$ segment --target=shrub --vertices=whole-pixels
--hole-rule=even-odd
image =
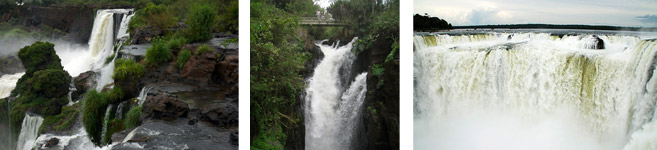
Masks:
[[[186,23],[189,27],[186,32],[187,34],[186,38],[193,42],[204,41],[208,40],[212,38],[212,30],[217,13],[213,7],[209,5],[205,4],[199,4],[194,6],[190,9]]]
[[[149,25],[155,30],[164,31],[174,25],[175,25],[178,19],[170,14],[170,13],[164,5],[156,5],[152,3],[148,3],[144,8],[137,11],[136,14],[130,22],[128,27],[130,31],[134,31],[135,29]]]
[[[27,83],[29,88],[27,92],[32,92],[35,94],[40,94],[48,98],[56,98],[66,96],[69,91],[69,86],[71,79],[70,75],[66,71],[62,70],[54,69],[46,69],[44,70],[36,71],[31,78],[27,79]]]
[[[85,129],[91,141],[97,145],[100,144],[102,128],[103,124],[102,122],[105,109],[107,102],[101,93],[99,93],[94,89],[87,91],[83,100],[82,122]]]
[[[140,123],[140,119],[142,111],[142,106],[133,106],[129,111],[126,116],[126,118],[124,122],[125,124],[125,128],[128,129],[138,126]]]
[[[146,64],[150,66],[157,66],[160,64],[167,62],[171,59],[173,54],[172,53],[166,46],[162,39],[154,39],[152,43],[152,47],[151,47],[147,49],[146,58]]]
[[[141,64],[136,63],[134,60],[126,59],[123,58],[115,60],[115,70],[113,76],[112,76],[114,80],[123,80],[127,78],[128,77],[132,77],[135,79],[139,79],[143,75],[145,67]]]
[[[212,52],[212,51],[207,44],[202,44],[204,45],[199,46],[195,52],[195,55],[200,55],[200,54]]]
[[[176,65],[181,69],[183,68],[185,64],[191,56],[191,52],[189,50],[185,49],[181,51],[178,56],[176,61]]]
[[[44,131],[47,128],[52,128],[52,130],[57,131],[62,131],[68,129],[70,129],[77,119],[78,113],[77,109],[75,108],[79,107],[79,103],[77,104],[72,106],[68,106],[62,107],[62,111],[60,114],[52,116],[48,116],[44,117],[44,120],[42,126],[40,127],[40,131]]]
[[[170,50],[175,50],[179,49],[184,45],[186,41],[185,38],[179,37],[173,37],[175,38],[171,38],[166,44],[166,48],[168,48]]]
[[[54,44],[47,42],[40,42],[40,41],[28,46],[24,47],[19,51],[18,55],[22,62],[26,70],[26,75],[30,76],[36,71],[46,69],[63,69],[60,58],[56,54],[54,48]]]
[[[112,55],[107,57],[105,61],[105,65],[106,64],[110,63],[114,58],[115,56],[115,54],[112,54]]]

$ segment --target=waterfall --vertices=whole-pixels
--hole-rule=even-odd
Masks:
[[[308,81],[309,85],[306,93],[304,110],[306,130],[305,145],[307,149],[350,149],[351,147],[356,126],[359,121],[359,114],[366,92],[366,79],[367,73],[362,73],[355,78],[348,88],[342,83],[345,78],[349,78],[349,73],[353,62],[356,57],[351,51],[353,42],[358,38],[354,38],[349,44],[341,47],[317,44],[324,54],[324,57],[315,69],[313,75]]]
[[[16,84],[16,83],[24,73],[24,72],[22,73],[10,74],[2,75],[2,77],[0,77],[0,98],[4,98],[10,95],[11,91],[15,88]]]
[[[101,139],[102,145],[106,145],[107,144],[109,140],[106,134],[107,134],[109,122],[111,118],[112,113],[111,112],[113,105],[111,104],[110,103],[107,107],[106,112],[104,116],[103,126],[102,129]]]
[[[149,86],[144,86],[140,92],[139,96],[137,97],[138,101],[138,104],[141,105],[144,103],[148,95],[148,91],[149,92],[154,88]]]
[[[26,113],[23,121],[21,130],[17,143],[17,150],[31,150],[35,145],[39,129],[44,119],[39,116],[33,115]]]
[[[657,82],[654,78],[657,44],[654,40],[645,40],[635,36],[607,35],[598,35],[605,43],[605,50],[595,50],[587,49],[591,44],[590,35],[576,35],[554,36],[547,33],[494,33],[471,35],[418,35],[413,38],[416,49],[414,55],[414,147],[420,149],[592,149],[601,150],[622,148],[630,141],[657,134],[649,124],[653,124],[657,95]],[[639,132],[652,132],[648,134],[632,135]]]
[[[100,91],[108,84],[113,82],[112,76],[114,69],[114,61],[118,55],[118,47],[123,43],[124,37],[130,35],[126,32],[128,23],[133,15],[133,9],[105,9],[96,11],[96,17],[94,21],[92,32],[88,44],[88,49],[84,51],[77,51],[71,55],[77,56],[70,58],[74,60],[67,60],[65,64],[63,63],[64,69],[68,71],[73,77],[83,72],[91,70],[98,72],[100,74],[96,79],[96,90]],[[74,130],[78,131],[71,135],[57,135],[47,134],[39,136],[36,143],[40,145],[45,145],[46,141],[52,138],[58,138],[62,141],[56,146],[65,149],[107,149],[111,146],[101,147],[95,147],[88,137],[82,126]],[[103,127],[103,138],[106,142],[105,134],[108,127],[108,118],[112,114],[108,111],[105,117],[105,121]],[[115,15],[121,15],[120,24],[116,30],[115,24]],[[106,58],[114,54],[116,56],[108,63],[106,63]],[[116,45],[117,51],[114,51]],[[107,108],[111,109],[112,105]]]

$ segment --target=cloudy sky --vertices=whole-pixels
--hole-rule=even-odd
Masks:
[[[551,24],[574,24],[607,25],[640,27],[657,27],[657,0],[414,0],[414,13],[422,14],[427,13],[432,16],[436,16],[449,22],[456,25],[508,24],[542,23]]]

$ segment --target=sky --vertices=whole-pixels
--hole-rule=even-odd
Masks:
[[[472,25],[503,24],[522,24],[533,23],[556,24],[572,24],[605,25],[636,27],[657,27],[657,0],[414,0],[414,14],[418,13],[423,14],[427,13],[431,16],[435,16],[445,20],[455,26]]]

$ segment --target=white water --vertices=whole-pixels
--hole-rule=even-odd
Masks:
[[[116,57],[110,62],[107,65],[105,62],[107,57],[117,53],[113,51],[114,49],[115,38],[112,36],[115,32],[113,28],[114,24],[113,14],[118,13],[124,14],[116,39],[128,36],[128,33],[126,33],[127,25],[133,15],[128,15],[133,9],[109,9],[107,10],[98,10],[94,23],[88,49],[84,50],[74,49],[72,50],[58,51],[58,55],[62,58],[62,63],[71,76],[76,76],[83,72],[91,70],[99,72],[100,74],[96,81],[98,82],[96,89],[101,91],[104,86],[113,82],[112,76],[114,68],[114,61]],[[71,135],[52,135],[50,134],[42,135],[38,138],[37,143],[42,143],[41,145],[55,136],[61,140],[57,147],[68,149],[93,150],[109,149],[113,145],[109,145],[104,147],[95,147],[94,145],[89,139],[83,127],[79,127],[79,129],[73,129],[79,131]]]
[[[25,114],[25,118],[23,120],[22,126],[17,143],[17,150],[30,150],[34,147],[36,143],[36,139],[38,135],[38,131],[44,119],[39,116],[33,116],[29,114]]]
[[[358,117],[366,92],[366,79],[367,73],[362,73],[355,78],[348,88],[341,86],[344,84],[342,79],[348,77],[353,62],[356,57],[351,51],[353,42],[358,38],[354,38],[349,44],[339,47],[317,44],[324,54],[324,57],[314,71],[313,75],[309,80],[308,89],[306,89],[305,106],[304,112],[306,129],[305,146],[306,149],[350,149],[353,138],[354,130],[358,122]]]
[[[16,84],[16,83],[24,73],[24,72],[22,73],[10,74],[6,74],[1,77],[0,78],[0,98],[4,98],[10,95],[12,90],[15,88]]]
[[[141,105],[144,103],[148,95],[148,91],[149,92],[154,88],[149,86],[144,86],[140,92],[139,96],[137,97],[138,101],[138,104]]]
[[[533,149],[612,150],[638,148],[651,144],[655,148],[657,133],[653,124],[657,95],[657,82],[651,74],[656,70],[652,68],[657,51],[656,42],[630,36],[598,36],[605,41],[605,50],[590,50],[585,47],[591,44],[590,35],[556,37],[540,33],[491,33],[486,35],[475,35],[453,36],[444,35],[426,36],[415,36],[414,42],[416,49],[414,53],[414,147],[418,149],[508,149],[512,150]],[[625,146],[629,142],[640,146]]]

